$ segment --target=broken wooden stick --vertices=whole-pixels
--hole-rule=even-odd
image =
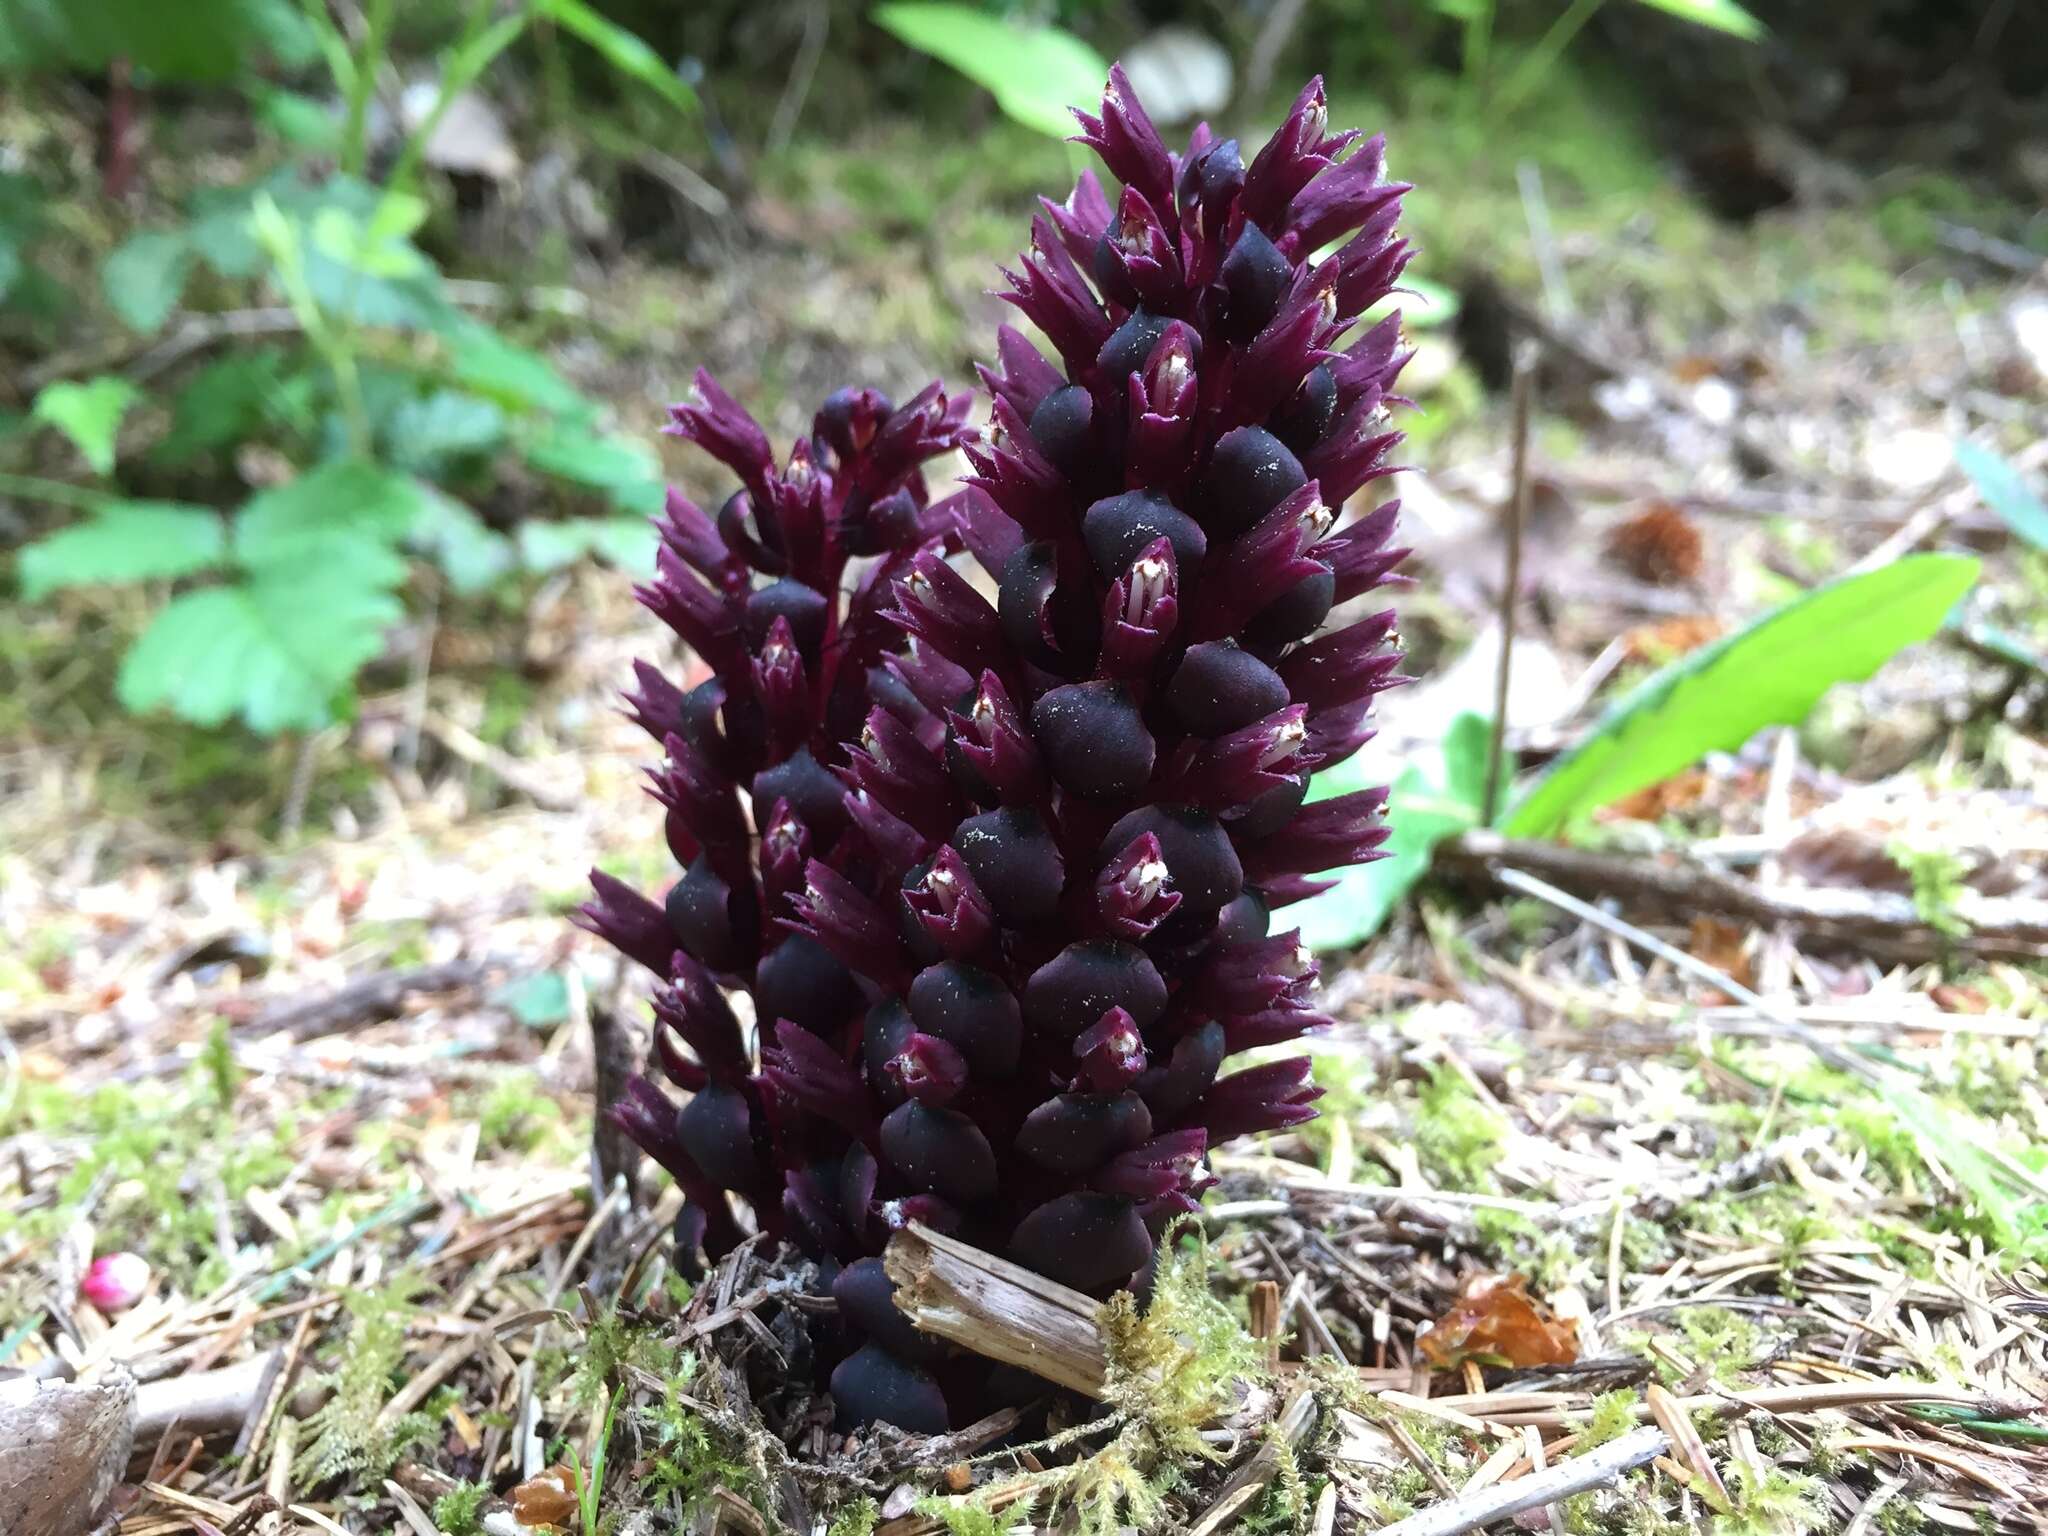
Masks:
[[[895,1305],[916,1327],[990,1359],[1018,1366],[1050,1382],[1101,1399],[1107,1376],[1107,1350],[1094,1299],[1009,1262],[914,1223],[893,1237],[884,1253],[885,1272],[896,1287]]]
[[[1959,952],[1989,957],[2028,959],[2048,956],[2048,901],[2019,897],[1987,897],[1972,891],[1958,898],[1958,915],[1970,924],[1970,932],[1952,938],[1934,931],[1907,895],[1890,892],[1827,888],[1766,887],[1700,864],[1621,855],[1473,830],[1440,844],[1436,857],[1439,867],[1497,878],[1501,869],[1519,869],[1579,893],[1633,900],[1688,915],[1706,912],[1797,931],[1898,958],[1928,958],[1950,945]]]

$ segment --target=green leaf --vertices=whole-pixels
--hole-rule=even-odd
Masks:
[[[1970,442],[1957,442],[1953,448],[1957,462],[1974,483],[1986,504],[2022,539],[2037,549],[2048,550],[2048,505],[2029,488],[2015,466],[2007,460]]]
[[[1330,889],[1287,911],[1286,920],[1301,927],[1303,943],[1316,950],[1347,948],[1370,938],[1426,872],[1437,843],[1479,824],[1491,728],[1486,718],[1466,711],[1454,719],[1432,760],[1410,763],[1390,786],[1385,857],[1344,871]],[[1356,756],[1328,774],[1315,777],[1308,798],[1317,800],[1369,787]]]
[[[400,467],[423,473],[439,472],[452,461],[489,452],[501,444],[506,432],[505,414],[496,404],[462,390],[438,390],[428,395],[404,400],[384,420],[384,445],[391,460]]]
[[[257,86],[252,98],[258,117],[273,131],[293,146],[330,154],[338,147],[342,134],[342,121],[331,105],[307,94],[280,88]]]
[[[1506,817],[1504,830],[1513,836],[1542,837],[1608,803],[1687,768],[1710,750],[1734,750],[1767,725],[1799,723],[1826,690],[1837,683],[1863,680],[1899,651],[1932,635],[1975,580],[1980,564],[1973,558],[1924,553],[1824,585],[1776,609],[1743,629],[1665,666],[1609,709],[1585,741],[1556,760]]]
[[[1723,31],[1748,40],[1756,40],[1765,35],[1765,28],[1753,15],[1732,0],[1638,0],[1645,4],[1699,25]]]
[[[20,560],[21,595],[33,601],[57,589],[99,584],[120,584],[185,576],[216,566],[225,555],[226,525],[212,509],[169,502],[128,501],[110,504],[79,523],[22,549]]]
[[[284,407],[289,397],[283,352],[273,346],[230,353],[198,370],[173,399],[171,428],[154,450],[153,459],[168,467],[182,466],[198,456],[247,439],[288,414]]]
[[[260,493],[245,505],[235,519],[235,554],[245,566],[295,560],[338,543],[367,546],[385,552],[411,535],[432,512],[433,494],[412,477],[356,460],[336,458],[277,488]]]
[[[84,382],[63,381],[46,386],[35,398],[31,417],[56,428],[72,441],[95,473],[109,475],[114,465],[117,430],[127,411],[140,397],[140,392],[127,380],[115,375],[106,375]]]
[[[543,573],[555,570],[595,553],[623,571],[651,575],[658,538],[650,523],[638,517],[586,518],[564,521],[526,521],[519,526],[518,541],[523,562],[529,570]]]
[[[388,583],[393,556],[375,544],[345,541],[331,544],[312,559],[284,559],[264,565],[240,583],[185,593],[164,608],[124,658],[117,689],[124,706],[137,713],[163,706],[191,722],[214,727],[238,716],[261,735],[328,724],[360,668],[383,650],[384,632],[403,612]]]
[[[901,2],[877,6],[872,19],[910,47],[940,60],[993,94],[1006,116],[1036,131],[1064,139],[1077,129],[1068,108],[1098,109],[1107,76],[1107,62],[1084,41],[1057,27],[1019,25],[964,4]]]
[[[565,1022],[570,1016],[570,999],[567,978],[561,971],[550,970],[535,973],[501,985],[491,995],[492,1001],[507,1009],[520,1024],[535,1029],[547,1028]]]
[[[455,591],[466,596],[487,590],[518,564],[512,540],[485,525],[473,510],[444,495],[432,494],[425,514],[412,531],[412,543],[440,567]]]
[[[573,482],[608,490],[626,489],[662,481],[660,459],[641,440],[623,435],[602,433],[580,424],[554,424],[530,437],[523,445],[523,456],[532,467]]]
[[[122,321],[141,335],[155,334],[165,323],[181,296],[193,259],[193,249],[181,233],[153,231],[135,235],[111,252],[102,269],[102,283],[108,302]]]
[[[450,364],[456,381],[507,406],[568,416],[584,414],[594,409],[594,403],[564,379],[542,355],[513,343],[484,325],[473,323],[461,328],[450,343]]]
[[[651,87],[680,112],[693,113],[697,105],[695,95],[663,58],[641,38],[607,19],[583,0],[537,0],[536,9],[563,29],[575,35],[598,52],[618,71]]]

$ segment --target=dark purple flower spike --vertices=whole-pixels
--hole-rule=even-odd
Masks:
[[[755,1225],[826,1260],[851,1350],[830,1374],[841,1421],[937,1430],[988,1411],[975,1368],[904,1325],[877,1257],[892,1231],[924,1221],[1097,1295],[1130,1284],[1151,1260],[1156,1234],[1209,1186],[1203,1156],[1229,1137],[1295,1126],[1315,1113],[1306,1057],[1228,1070],[1227,1058],[1317,1029],[1315,960],[1271,915],[1384,841],[1382,791],[1307,802],[1310,774],[1342,762],[1370,736],[1373,696],[1400,680],[1393,617],[1369,601],[1398,563],[1394,505],[1346,511],[1355,493],[1391,472],[1389,411],[1405,355],[1398,318],[1362,327],[1359,316],[1392,292],[1409,257],[1380,140],[1329,131],[1321,82],[1312,82],[1256,156],[1200,127],[1182,155],[1169,151],[1117,69],[1097,114],[1076,114],[1116,185],[1084,173],[1068,200],[1044,205],[1003,294],[1052,346],[1047,358],[1016,328],[998,331],[987,437],[964,429],[964,403],[929,390],[899,409],[868,389],[835,393],[780,470],[760,429],[706,377],[672,428],[721,460],[740,485],[712,516],[675,497],[663,519],[660,573],[641,595],[716,674],[687,693],[643,665],[626,703],[668,754],[653,778],[683,875],[663,906],[602,877],[581,921],[663,976],[659,1060],[690,1101],[681,1112],[642,1079],[614,1115],[682,1183],[688,1202],[678,1235],[715,1253],[738,1239],[730,1194],[751,1204]],[[958,445],[974,471],[958,495],[928,503],[918,463]],[[719,988],[748,988],[761,1024],[758,1069]]]

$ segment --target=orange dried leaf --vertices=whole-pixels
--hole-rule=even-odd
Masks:
[[[1719,619],[1705,615],[1680,617],[1631,630],[1623,637],[1629,661],[1659,666],[1710,643],[1721,636],[1725,627]]]
[[[1544,1302],[1528,1294],[1526,1279],[1519,1274],[1507,1276],[1475,1275],[1468,1278],[1452,1308],[1417,1339],[1419,1348],[1432,1367],[1450,1369],[1470,1360],[1494,1360],[1517,1368],[1575,1363],[1579,1355],[1576,1325],[1558,1317]]]
[[[1615,527],[1608,536],[1606,552],[1609,559],[1640,581],[1660,585],[1681,585],[1697,580],[1705,565],[1705,543],[1697,527],[1678,506],[1660,499],[1651,503],[1644,511]]]
[[[1754,983],[1753,967],[1746,949],[1748,929],[1704,914],[1692,919],[1688,951],[1696,958],[1720,970],[1747,988]]]
[[[577,1498],[578,1473],[566,1465],[555,1464],[529,1480],[514,1487],[508,1496],[515,1518],[524,1526],[573,1526],[580,1514]]]

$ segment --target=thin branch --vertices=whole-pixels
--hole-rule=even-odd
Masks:
[[[1672,1443],[1661,1429],[1644,1427],[1585,1454],[1505,1484],[1491,1486],[1415,1514],[1381,1529],[1378,1536],[1460,1536],[1585,1491],[1611,1484],[1627,1472],[1669,1452]]]
[[[1525,341],[1516,347],[1513,378],[1513,486],[1508,506],[1506,563],[1500,602],[1500,644],[1483,800],[1483,825],[1493,826],[1499,807],[1512,656],[1521,574],[1523,531],[1528,518],[1531,495],[1528,449],[1537,353],[1533,344]]]

